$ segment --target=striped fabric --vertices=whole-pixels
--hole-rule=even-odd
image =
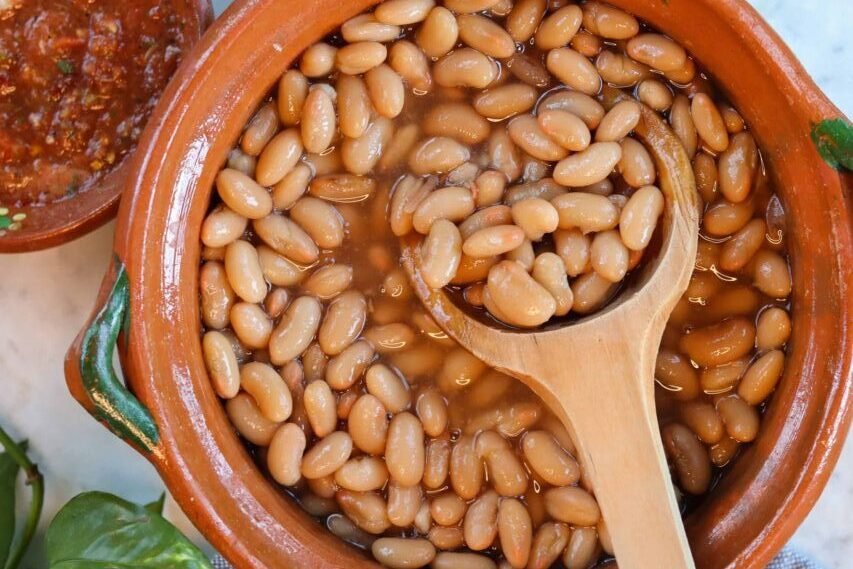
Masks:
[[[819,565],[801,553],[791,548],[785,548],[780,553],[767,567],[767,569],[823,569]],[[214,569],[233,569],[223,558],[217,556],[213,561]]]
[[[823,569],[820,565],[802,553],[789,547],[785,547],[780,553],[768,566],[768,569]]]

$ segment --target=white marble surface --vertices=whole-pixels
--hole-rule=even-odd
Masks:
[[[114,492],[136,501],[152,501],[164,488],[151,465],[87,416],[66,392],[62,368],[64,352],[90,310],[110,256],[113,227],[112,223],[84,238],[54,250],[31,254],[0,257],[0,384],[4,385],[0,399],[0,421],[17,436],[30,438],[32,451],[48,480],[44,521],[48,521],[62,504],[80,491],[97,489]],[[827,0],[810,5],[798,0],[751,0],[796,52],[818,83],[848,116],[853,116],[853,46],[848,36],[853,16],[853,0]],[[853,445],[848,444],[820,501],[793,539],[793,544],[809,553],[830,569],[850,568],[853,557],[853,530],[850,513],[853,502]],[[191,535],[198,536],[173,503],[167,505],[167,515]],[[37,553],[30,556],[30,567],[45,566]],[[213,0],[218,9],[229,2]]]

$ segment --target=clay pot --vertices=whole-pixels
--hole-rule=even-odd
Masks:
[[[133,170],[133,161],[137,151],[132,151],[126,155],[118,165],[97,184],[72,197],[38,206],[29,206],[13,209],[15,214],[22,213],[26,215],[20,229],[6,232],[0,239],[0,253],[15,253],[39,250],[60,245],[82,236],[99,227],[114,217],[118,209],[119,200]],[[213,10],[210,0],[171,0],[175,12],[184,23],[182,50],[186,53],[196,44],[213,19]],[[168,89],[161,98],[170,99],[171,95]]]
[[[71,393],[91,412],[138,449],[156,466],[175,498],[207,538],[238,568],[377,566],[324,529],[266,479],[235,434],[209,382],[201,356],[197,283],[200,250],[199,235],[215,176],[249,116],[288,65],[304,48],[370,5],[370,1],[247,0],[232,6],[207,34],[173,82],[141,142],[117,226],[114,269],[106,276],[96,313],[69,351],[65,369]],[[760,437],[736,458],[722,482],[686,523],[697,565],[703,569],[763,567],[795,531],[816,500],[835,463],[850,422],[853,301],[851,214],[851,174],[838,172],[824,161],[809,133],[825,119],[845,118],[820,92],[786,46],[750,6],[740,0],[700,0],[684,1],[610,0],[640,16],[684,45],[710,70],[749,123],[763,150],[790,218],[789,242],[794,275],[793,316],[795,324],[784,377],[763,419]],[[110,357],[120,331],[118,344],[128,389],[115,378]]]

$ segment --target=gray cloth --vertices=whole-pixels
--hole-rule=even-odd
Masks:
[[[791,548],[785,548],[780,553],[767,567],[767,569],[820,569],[822,567],[801,553]],[[225,560],[220,557],[216,557],[213,561],[213,565],[215,569],[233,569]],[[298,569],[304,568],[294,568]]]
[[[767,569],[821,569],[820,565],[802,553],[790,547],[785,547],[769,565]]]

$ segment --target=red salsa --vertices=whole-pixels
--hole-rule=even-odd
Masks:
[[[117,166],[134,147],[156,101],[177,66],[184,43],[182,22],[169,3],[158,0],[0,0],[0,205],[19,206],[48,203],[86,190]]]

